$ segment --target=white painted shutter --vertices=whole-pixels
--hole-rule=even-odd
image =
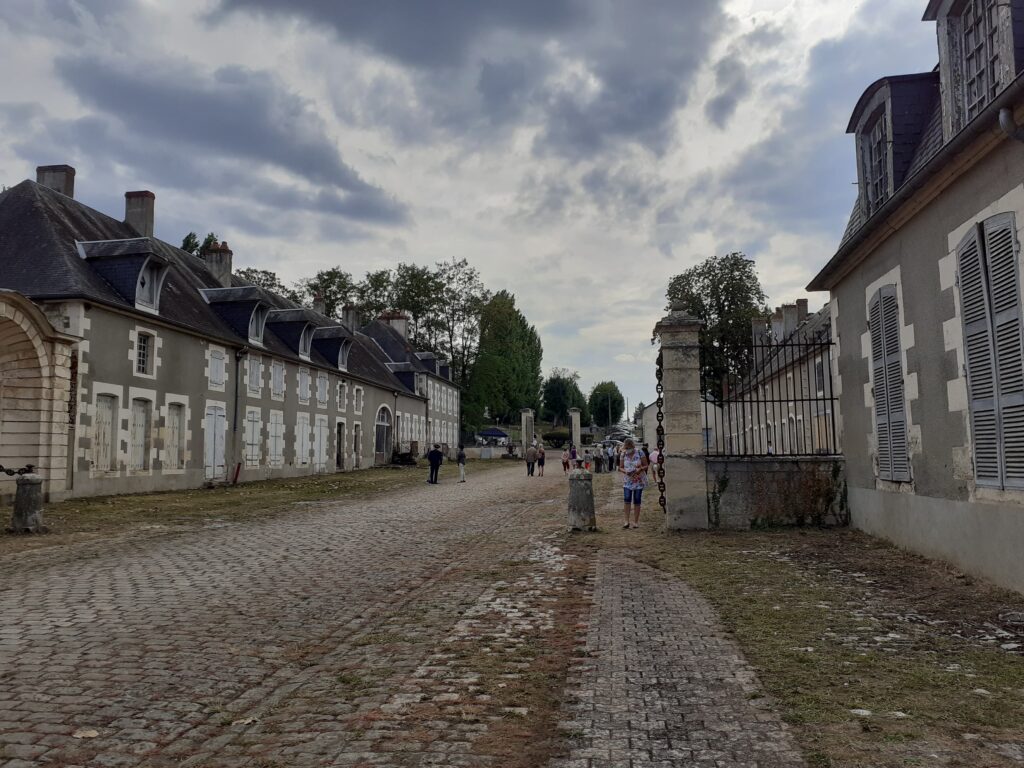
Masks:
[[[94,470],[108,471],[116,469],[114,445],[114,431],[116,398],[108,395],[99,395],[96,401],[96,413],[93,433],[94,445]]]
[[[182,423],[183,409],[180,404],[172,404],[168,406],[163,466],[164,469],[179,469],[181,459],[180,442],[183,432]]]
[[[207,406],[205,413],[205,443],[204,447],[205,461],[205,475],[207,479],[220,479],[226,477],[225,464],[226,417],[224,408],[219,406]]]
[[[985,221],[982,227],[990,292],[998,403],[999,443],[1002,449],[1003,485],[1008,488],[1024,488],[1024,348],[1022,344],[1020,285],[1018,259],[1018,246],[1015,234],[1015,218],[1012,213],[996,215]]]
[[[142,470],[147,468],[146,452],[149,424],[148,411],[148,402],[140,400],[132,400],[130,444],[130,470]]]
[[[879,290],[871,300],[869,306],[869,327],[871,339],[871,362],[873,377],[878,470],[880,479],[892,481],[892,459],[888,409],[889,403],[886,386],[885,356],[881,293]]]
[[[881,310],[885,356],[885,369],[886,393],[888,404],[889,430],[891,448],[892,480],[899,482],[910,482],[910,471],[906,412],[900,338],[900,325],[898,301],[895,284],[880,288]]]
[[[958,271],[964,339],[965,358],[973,443],[973,453],[976,484],[986,486],[1001,486],[1001,449],[999,444],[998,407],[992,330],[990,321],[988,277],[983,257],[979,230],[975,227],[958,245]]]

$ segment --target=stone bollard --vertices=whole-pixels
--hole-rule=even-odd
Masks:
[[[593,489],[593,477],[591,473],[584,470],[576,469],[571,472],[569,478],[568,523],[570,530],[577,531],[596,531],[597,527]]]
[[[48,530],[43,523],[42,478],[35,474],[26,474],[18,477],[16,481],[17,485],[13,512],[10,526],[7,530],[8,533],[22,534],[29,533],[46,533]]]

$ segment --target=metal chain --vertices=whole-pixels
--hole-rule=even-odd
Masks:
[[[34,465],[30,464],[17,469],[11,468],[7,468],[0,464],[0,473],[3,473],[9,476],[30,474],[34,474]]]
[[[658,463],[657,472],[659,496],[659,504],[662,509],[663,513],[667,513],[667,505],[665,493],[666,489],[664,465],[665,459],[664,451],[665,445],[665,430],[663,425],[664,415],[663,358],[663,352],[659,351],[656,366],[656,391],[658,395],[656,417],[658,424],[656,431],[657,437]]]

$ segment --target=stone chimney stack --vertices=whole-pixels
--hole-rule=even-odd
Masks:
[[[781,308],[776,308],[771,317],[770,323],[772,340],[777,343],[783,341],[785,336],[784,332],[783,313]]]
[[[200,255],[205,261],[209,270],[217,280],[221,287],[231,287],[232,263],[233,253],[228,246],[227,241],[215,243],[202,250]]]
[[[394,328],[404,339],[408,340],[408,330],[409,320],[408,316],[401,312],[391,312],[383,315],[378,319]]]
[[[352,331],[358,330],[359,326],[359,312],[358,307],[351,305],[346,305],[342,311],[342,323]]]
[[[316,294],[313,298],[312,310],[322,315],[326,314],[326,307],[324,298],[320,294]]]
[[[796,304],[787,304],[782,306],[784,333],[784,338],[787,338],[796,331],[799,322],[798,308]]]
[[[808,316],[808,298],[797,299],[798,319],[801,324]]]
[[[154,228],[155,194],[149,191],[142,190],[125,192],[125,223],[129,225],[142,237],[152,237]]]
[[[74,198],[74,191],[75,169],[68,165],[37,166],[37,183],[54,190],[68,197]]]

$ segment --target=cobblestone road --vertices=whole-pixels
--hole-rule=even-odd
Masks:
[[[594,656],[570,678],[573,739],[560,741],[569,758],[556,766],[797,766],[779,720],[751,701],[757,684],[704,601],[684,585],[629,561],[563,552],[565,483],[560,474],[526,480],[520,466],[493,470],[464,485],[425,486],[355,503],[306,505],[285,516],[148,537],[130,537],[0,557],[0,768],[39,766],[165,766],[282,768],[294,766],[530,766],[523,745],[544,738],[557,747],[556,714],[537,724],[545,705],[557,713],[561,677],[576,641]]]
[[[593,588],[594,602],[586,633],[587,660],[578,665],[570,683],[564,728],[574,735],[570,758],[552,762],[552,768],[669,768],[675,766],[698,768],[796,768],[804,765],[786,728],[760,697],[756,677],[733,642],[726,637],[711,606],[685,583],[621,555],[600,553]]]

